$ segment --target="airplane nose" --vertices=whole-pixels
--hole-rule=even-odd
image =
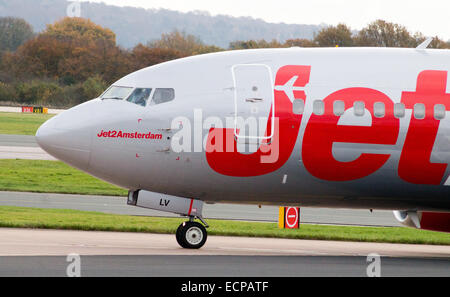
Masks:
[[[38,130],[35,137],[37,142],[41,148],[54,157],[62,161],[82,170],[88,170],[91,151],[91,139],[88,127],[84,127],[82,121],[80,124],[80,118],[73,117],[73,112],[69,110],[58,115],[44,123]]]

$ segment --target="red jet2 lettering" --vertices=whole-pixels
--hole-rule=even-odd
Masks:
[[[312,114],[306,126],[302,144],[302,161],[309,173],[320,179],[330,181],[349,181],[366,177],[380,169],[389,160],[390,154],[363,153],[356,160],[349,162],[340,162],[333,157],[332,148],[334,142],[349,143],[395,145],[399,136],[400,123],[393,113],[394,102],[382,92],[368,88],[346,88],[331,94],[324,99],[325,114],[321,115]],[[446,93],[448,71],[425,70],[418,74],[416,92],[403,92],[401,100],[406,109],[413,109],[415,104],[420,103],[425,105],[426,110],[425,119],[416,119],[412,115],[398,167],[398,176],[408,183],[440,185],[448,164],[430,162],[430,158],[440,123],[433,115],[434,104],[443,104],[446,110],[450,110],[450,94]],[[213,146],[217,133],[223,133],[224,147],[234,146],[235,150],[221,150],[207,151],[206,156],[209,166],[218,173],[229,176],[240,177],[260,176],[275,171],[283,166],[292,154],[299,131],[302,115],[293,115],[291,102],[284,92],[275,90],[275,114],[279,127],[274,131],[279,131],[273,138],[271,143],[262,143],[258,151],[252,154],[242,154],[237,151],[232,129],[210,129],[206,146]],[[368,127],[356,126],[338,126],[339,117],[333,114],[333,103],[337,100],[344,101],[346,109],[351,108],[355,101],[362,101],[372,115],[372,125]],[[311,66],[291,66],[283,66],[278,70],[274,85],[283,85],[294,76],[298,76],[294,87],[304,87],[309,83]],[[275,163],[260,163],[262,155],[269,154],[274,142],[278,142],[279,157]],[[386,115],[382,118],[375,117],[373,107],[375,102],[381,102],[385,104]],[[293,93],[296,99],[307,100],[304,91],[298,91]],[[271,121],[269,117],[266,131],[271,131]]]
[[[162,138],[162,134],[154,134],[150,132],[146,133],[140,133],[136,132],[132,133],[125,132],[112,130],[108,131],[102,131],[96,135],[99,138],[115,138],[136,139],[152,139],[161,140]]]

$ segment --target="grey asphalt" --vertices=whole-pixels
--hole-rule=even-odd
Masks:
[[[11,206],[62,209],[69,209],[85,211],[92,211],[115,214],[123,214],[127,215],[173,217],[177,216],[168,213],[150,210],[126,205],[126,197],[121,197],[57,194],[11,192],[0,192],[0,205]],[[380,226],[400,226],[400,224],[395,220],[391,211],[380,211],[374,210],[372,213],[368,210],[331,209],[325,208],[301,208],[301,223],[307,223],[349,225]],[[263,206],[260,208],[255,205],[211,204],[205,204],[204,209],[204,216],[208,219],[222,219],[278,222],[278,207],[274,206]]]
[[[17,146],[0,146],[0,159],[16,159],[39,160],[50,160],[54,161],[58,159],[56,159],[47,153],[39,147]]]
[[[36,142],[35,137],[34,135],[28,136],[30,135],[10,135],[0,134],[0,146],[24,147],[39,147],[37,143]]]
[[[366,257],[305,256],[169,256],[141,256],[80,256],[80,273],[82,277],[96,277],[100,276],[113,277],[250,277],[328,277],[339,276],[366,277],[368,264]],[[67,257],[56,256],[52,257],[37,257],[0,257],[0,276],[65,277],[67,268],[72,262],[67,261]],[[450,277],[450,260],[445,259],[392,258],[388,257],[381,257],[380,276],[388,277],[412,276],[416,277],[425,276]]]
[[[368,268],[373,268],[378,263],[382,276],[450,276],[450,246],[332,241],[242,237],[209,236],[206,244],[202,249],[194,250],[180,248],[173,235],[167,234],[56,230],[0,228],[0,276],[65,276],[65,272],[69,265],[79,263],[82,276],[229,276],[263,277],[268,276],[365,276]],[[373,255],[378,255],[377,260],[373,260]]]

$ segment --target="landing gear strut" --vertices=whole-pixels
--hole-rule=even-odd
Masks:
[[[184,248],[189,249],[198,249],[202,247],[206,243],[207,237],[207,233],[206,228],[209,227],[203,220],[202,218],[199,218],[205,226],[200,223],[194,221],[195,217],[190,217],[190,220],[181,224],[178,228],[176,232],[176,239],[179,245]]]
[[[173,213],[189,218],[189,221],[182,223],[178,228],[176,232],[176,239],[181,247],[189,249],[199,249],[204,245],[207,239],[207,232],[208,224],[202,219],[203,201],[190,198],[178,197],[165,194],[151,192],[143,190],[130,190],[128,196],[127,204],[129,205]],[[194,221],[196,219],[200,220],[202,224]]]

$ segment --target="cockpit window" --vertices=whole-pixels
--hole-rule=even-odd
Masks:
[[[111,99],[122,100],[128,97],[129,96],[133,89],[132,87],[128,87],[112,86],[103,94],[101,98],[104,99]]]
[[[136,88],[133,92],[127,99],[128,102],[134,103],[141,106],[145,107],[151,93],[152,89],[148,88]]]
[[[174,89],[170,88],[158,88],[156,89],[151,102],[150,105],[155,105],[165,103],[171,101],[175,99],[175,93]]]
[[[175,90],[172,88],[156,88],[153,93],[151,88],[140,88],[128,87],[116,86],[112,86],[105,91],[103,95],[101,95],[101,99],[106,99],[125,100],[132,103],[145,107],[151,96],[152,95],[151,101],[149,105],[156,105],[175,100]]]

